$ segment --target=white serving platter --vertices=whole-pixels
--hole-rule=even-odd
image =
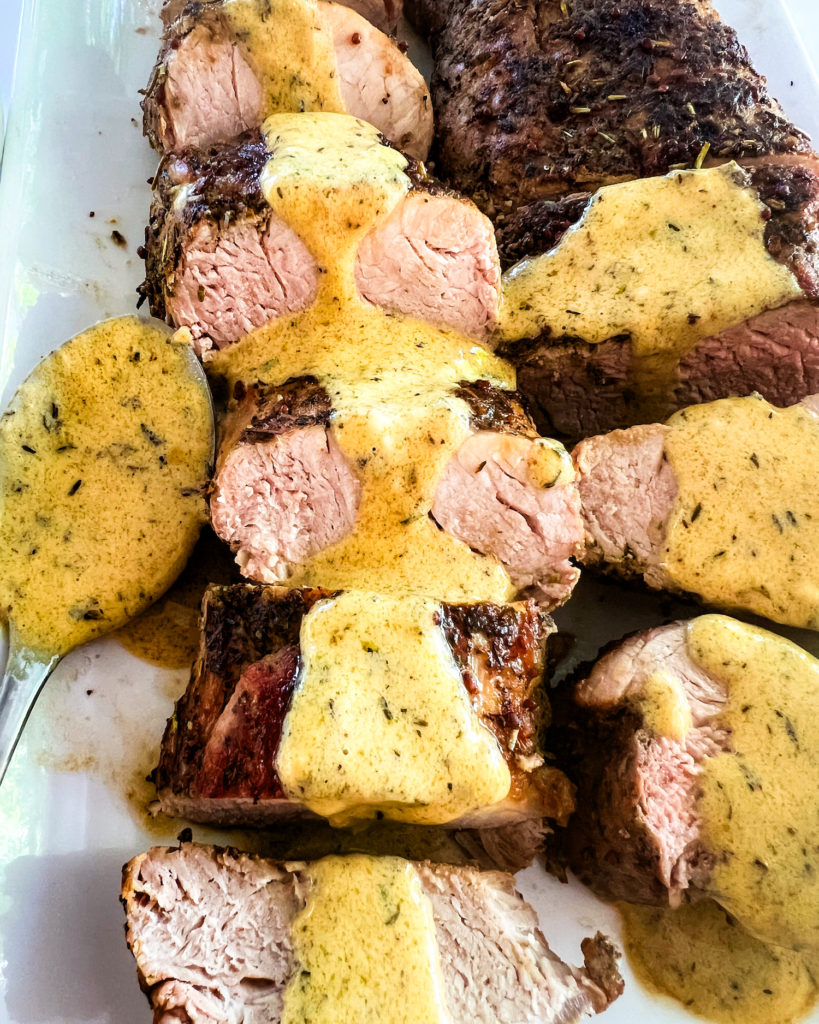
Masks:
[[[149,824],[140,807],[147,791],[140,781],[153,764],[166,717],[186,682],[188,672],[163,670],[136,660],[111,639],[96,642],[66,658],[46,686],[0,791],[0,1024],[147,1024],[151,1013],[136,983],[134,964],[122,938],[123,915],[117,901],[121,863],[156,841],[172,842],[180,825],[164,832]],[[157,50],[159,0],[23,0],[23,27],[0,188],[0,406],[39,359],[59,343],[99,319],[132,311],[143,265],[134,253],[143,233],[150,196],[146,180],[155,169],[155,158],[141,134],[138,90],[145,84]],[[819,80],[781,0],[718,0],[719,11],[734,25],[792,119],[819,139]],[[585,579],[568,607],[557,615],[560,628],[578,637],[572,661],[589,659],[605,643],[633,629],[696,613],[695,607]],[[599,928],[618,937],[617,915],[577,885],[562,886],[536,865],[519,875],[520,888],[535,905],[550,943],[568,961],[579,962],[579,939]],[[627,993],[601,1018],[608,1024],[685,1024],[693,1019],[674,1003],[647,995],[624,966]],[[819,654],[818,635],[789,631],[789,636]],[[110,238],[114,228],[127,238],[127,248],[118,247]],[[194,837],[209,840],[217,834],[194,828]]]

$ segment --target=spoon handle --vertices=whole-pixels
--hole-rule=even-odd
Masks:
[[[48,660],[40,660],[30,651],[15,645],[12,638],[7,662],[0,689],[0,785],[4,777],[22,731],[41,689],[59,660],[57,655]]]

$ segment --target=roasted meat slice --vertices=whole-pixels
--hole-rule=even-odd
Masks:
[[[309,814],[310,793],[285,792],[289,772],[278,764],[282,738],[290,729],[293,742],[307,742],[307,751],[317,739],[299,740],[297,721],[287,719],[312,654],[301,650],[305,630],[338,596],[320,590],[289,590],[261,585],[211,586],[204,597],[200,651],[188,686],[166,728],[155,778],[161,807],[167,813],[200,822],[227,825],[256,825]],[[494,736],[508,769],[510,783],[505,797],[490,807],[475,808],[459,821],[434,822],[451,826],[494,828],[547,817],[565,822],[573,807],[571,789],[563,774],[545,765],[539,749],[538,731],[548,717],[548,699],[540,690],[547,636],[553,628],[550,619],[532,601],[505,606],[482,604],[425,606],[419,628],[432,628],[461,682],[455,689],[458,701],[466,696],[482,726]],[[356,760],[348,758],[331,797],[353,809],[349,820],[365,819],[378,813],[389,818],[405,818],[408,803],[384,807],[372,802],[374,790],[356,789]],[[377,718],[403,714],[398,693],[402,682],[389,671],[373,705]],[[411,611],[410,598],[372,599],[381,611],[397,618],[385,628],[399,630],[399,619]],[[348,688],[357,686],[355,659],[347,659],[341,667],[345,680],[335,700],[337,717],[343,714]],[[374,647],[373,633],[361,616],[350,620],[348,629]],[[386,765],[387,776],[412,772],[412,752],[404,748],[402,761]],[[362,729],[376,745],[376,730],[360,720],[344,743],[352,747]],[[430,804],[440,780],[426,780],[414,798]],[[429,762],[434,757],[435,725],[423,721]],[[455,752],[446,762],[451,764],[449,789],[459,785]],[[470,767],[477,776],[488,772],[487,762]],[[309,763],[298,778],[307,778],[319,768]],[[389,778],[379,781],[375,789],[396,788]],[[400,734],[393,729],[391,746],[401,745]],[[404,649],[402,657],[412,658],[412,650]],[[419,643],[411,636],[404,648]]]
[[[667,423],[638,426],[585,440],[574,450],[586,536],[585,564],[623,576],[641,576],[651,588],[690,593],[717,607],[744,609],[795,626],[819,629],[819,598],[816,488],[811,467],[819,454],[819,395],[781,411],[757,396],[722,400],[681,410]]]
[[[576,486],[560,445],[538,437],[516,395],[479,381],[444,390],[428,411],[430,424],[448,402],[469,418],[469,434],[456,446],[435,442],[451,453],[431,495],[410,467],[408,486],[386,500],[377,530],[433,529],[437,527],[503,567],[517,591],[534,591],[552,607],[565,601],[579,576],[570,559],[579,551],[582,530]],[[244,576],[270,583],[282,582],[332,545],[355,532],[362,500],[383,484],[380,477],[369,480],[345,450],[344,422],[360,408],[363,417],[371,397],[361,396],[346,413],[334,412],[328,389],[314,378],[297,378],[280,385],[238,386],[236,407],[226,422],[210,499],[212,525],[219,536],[232,546]],[[386,390],[380,410],[379,446],[386,452],[395,449],[393,466],[401,468],[408,457],[394,431],[403,429],[405,403],[417,407],[424,398],[411,388],[396,395]],[[385,585],[400,566],[373,562],[370,585]],[[428,515],[429,527],[418,523]]]
[[[556,696],[555,727],[548,741],[561,749],[562,763],[578,785],[577,811],[558,838],[562,857],[582,880],[605,898],[635,903],[677,906],[684,901],[711,898],[721,902],[749,932],[766,942],[797,948],[816,948],[817,940],[816,825],[812,809],[803,814],[800,792],[810,804],[818,769],[812,740],[819,701],[819,662],[779,636],[720,615],[708,615],[633,634],[604,655],[584,676]]]
[[[185,844],[178,849],[153,848],[124,867],[122,894],[127,920],[127,940],[136,960],[140,983],[149,998],[156,1022],[241,1020],[254,1024],[278,1024],[292,991],[285,991],[296,970],[305,968],[299,959],[300,913],[307,905],[323,907],[319,881],[335,869],[337,899],[348,902],[348,870],[358,878],[363,873],[407,872],[416,887],[415,906],[429,907],[429,940],[440,968],[444,1020],[499,1024],[570,1024],[604,1009],[623,991],[614,949],[602,934],[582,941],[585,968],[570,968],[551,951],[538,927],[537,916],[516,891],[512,875],[432,864],[352,858],[340,870],[329,862],[279,864],[233,851]],[[364,901],[360,917],[347,923],[346,935],[360,935],[365,947],[346,954],[387,976],[403,967],[422,985],[428,980],[413,973],[413,962],[396,963],[396,937],[390,949],[380,946],[381,920],[368,914],[370,885],[355,899]],[[348,968],[343,946],[334,944],[343,972]],[[330,1010],[337,1020],[345,1016],[344,1004]]]
[[[543,0],[412,0],[406,4],[409,16],[431,42],[434,56],[432,92],[437,124],[436,165],[440,174],[468,193],[498,221],[519,205],[632,178],[663,174],[676,165],[691,166],[706,146],[716,160],[755,158],[764,154],[796,154],[809,152],[808,139],[789,122],[750,63],[748,53],[706,0]]]
[[[293,229],[269,207],[262,192],[261,177],[270,155],[262,135],[257,132],[205,155],[192,152],[164,159],[154,182],[154,198],[145,246],[146,280],[141,290],[149,300],[152,313],[178,327],[189,327],[199,350],[228,345],[279,316],[307,309],[316,297],[319,274],[317,261]],[[469,201],[441,187],[410,162],[407,193],[360,242],[355,265],[355,280],[362,299],[386,310],[453,327],[472,337],[483,338],[498,318],[500,271],[491,223]]]
[[[154,147],[164,152],[207,148],[258,127],[270,113],[310,110],[332,110],[351,114],[373,124],[390,140],[417,159],[426,158],[433,131],[431,104],[424,79],[392,40],[349,6],[317,0],[296,0],[273,7],[258,0],[209,0],[166,12],[163,44],[143,101],[145,132]],[[387,3],[368,3],[368,9],[386,14],[392,0]]]
[[[579,317],[556,307],[545,317],[549,322],[533,337],[512,338],[501,348],[518,368],[518,386],[528,399],[539,427],[560,437],[578,438],[662,417],[683,406],[712,399],[758,392],[777,405],[792,404],[819,390],[819,175],[816,162],[766,159],[735,175],[743,190],[760,202],[759,213],[765,222],[764,235],[755,241],[739,236],[728,258],[716,247],[702,243],[705,226],[700,216],[687,218],[682,195],[675,224],[668,225],[662,211],[647,215],[646,232],[666,232],[671,247],[685,234],[688,250],[679,268],[679,293],[686,296],[668,330],[648,345],[640,337],[640,303],[652,303],[659,319],[668,300],[649,252],[628,246],[631,279],[621,281],[625,291],[639,277],[638,306],[623,303],[615,334],[585,337],[573,323]],[[575,232],[588,232],[591,246],[602,230],[584,221],[592,196],[575,194],[560,200],[537,202],[519,209],[499,232],[500,255],[507,266],[524,259],[533,267],[543,253],[543,289],[560,260],[560,242]],[[710,327],[705,327],[706,272],[719,281],[728,263],[735,264],[743,246],[757,246],[790,272],[795,287],[769,297],[777,304],[768,309],[757,293],[754,276],[740,301],[733,303],[731,289],[721,283],[710,304]],[[591,290],[576,309],[607,315],[605,303]],[[661,388],[650,395],[651,377],[660,358],[666,364]],[[641,194],[633,193],[633,217],[640,218]],[[598,196],[610,203],[616,188]],[[670,329],[677,333],[670,350]],[[505,281],[520,273],[524,262]],[[560,263],[562,273],[572,273]]]

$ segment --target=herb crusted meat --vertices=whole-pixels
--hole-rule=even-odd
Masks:
[[[189,327],[199,351],[227,346],[279,316],[307,309],[315,299],[319,275],[318,263],[294,230],[270,208],[262,192],[261,175],[270,156],[261,133],[256,131],[207,153],[191,151],[164,158],[154,180],[154,196],[144,249],[146,279],[140,290],[154,315],[178,327]],[[415,163],[406,168],[411,184],[404,198],[361,240],[355,266],[356,284],[364,300],[392,312],[399,312],[436,324],[453,327],[474,338],[483,339],[496,323],[500,297],[500,269],[492,225],[471,202],[437,184]]]
[[[200,652],[188,687],[167,726],[155,779],[163,811],[207,824],[257,825],[308,813],[298,800],[286,798],[276,771],[276,755],[302,662],[299,641],[302,618],[318,601],[334,596],[327,591],[286,589],[256,585],[210,586],[204,598]],[[548,704],[540,689],[547,637],[553,628],[547,616],[531,601],[508,606],[441,604],[438,621],[477,714],[496,738],[511,770],[512,786],[505,804],[475,813],[468,827],[493,827],[545,817],[565,822],[573,806],[570,785],[563,774],[545,765],[539,749],[539,730],[548,718]]]
[[[706,144],[714,159],[742,161],[765,154],[809,154],[808,138],[793,126],[770,95],[733,30],[721,21],[708,0],[496,0],[410,0],[408,15],[431,42],[434,59],[432,89],[437,121],[436,157],[438,170],[502,220],[508,211],[537,199],[555,199],[574,191],[590,191],[619,180],[663,174],[676,165],[692,166]]]

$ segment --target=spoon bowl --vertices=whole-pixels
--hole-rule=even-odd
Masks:
[[[163,325],[132,316],[105,321],[74,337],[44,359],[18,389],[0,422],[0,549],[4,554],[0,579],[0,609],[6,608],[9,622],[9,655],[0,691],[0,783],[38,692],[62,656],[94,637],[108,633],[142,612],[170,586],[186,563],[206,517],[205,492],[214,456],[215,430],[212,401],[205,374],[188,345]]]

